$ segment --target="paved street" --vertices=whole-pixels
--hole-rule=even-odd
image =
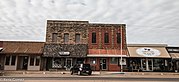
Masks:
[[[48,81],[53,82],[60,82],[58,81],[65,82],[63,81],[68,82],[75,82],[77,81],[80,82],[78,81],[83,82],[137,82],[141,81],[150,82],[156,82],[154,81],[159,82],[159,81],[163,82],[165,81],[168,82],[178,82],[179,80],[179,78],[137,78],[121,77],[3,77],[5,78],[1,77],[0,80],[0,82],[12,82],[10,81],[15,82],[13,81],[18,82],[33,82],[31,81],[36,82],[45,82],[43,81],[50,82]]]
[[[164,72],[127,72],[123,73],[117,72],[104,72],[106,71],[100,72],[99,71],[93,72],[94,73],[90,76],[74,75],[70,75],[69,71],[59,71],[55,72],[43,71],[8,71],[2,76],[0,76],[0,82],[65,82],[85,82],[137,82],[141,81],[148,82],[178,82],[179,80],[179,73],[166,72],[162,73]]]

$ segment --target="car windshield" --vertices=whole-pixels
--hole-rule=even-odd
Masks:
[[[90,69],[90,64],[84,64],[83,67],[85,69]]]

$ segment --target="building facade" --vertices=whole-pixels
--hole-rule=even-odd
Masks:
[[[43,69],[39,67],[43,67],[41,62],[42,62],[42,57],[41,59],[44,43],[42,42],[25,42],[9,41],[3,41],[1,46],[3,47],[1,47],[0,58],[2,59],[1,61],[1,65],[2,69],[7,70],[38,70]]]
[[[170,70],[171,68],[171,58],[169,54],[166,49],[167,45],[165,44],[128,44],[129,58],[128,63],[129,71],[163,71],[161,72],[168,71],[172,71]]]
[[[172,71],[179,72],[179,47],[170,47],[172,46],[168,47],[170,46],[166,47],[166,48],[172,59],[171,66],[170,70]]]
[[[121,70],[119,62],[121,57],[124,57],[122,61],[126,61],[125,57],[127,57],[126,36],[126,29],[125,24],[96,24],[90,23],[87,21],[69,21],[53,20],[49,20],[48,19],[47,24],[46,43],[44,49],[43,57],[47,58],[46,59],[46,70],[55,69],[62,69],[69,70],[74,64],[81,63],[89,63],[93,66],[93,70],[109,70],[114,71]]]
[[[116,71],[124,71],[121,68],[120,60],[122,56],[123,65],[122,63],[124,69],[125,67],[126,69],[126,59],[127,55],[126,38],[126,29],[125,24],[96,24],[90,23],[88,29],[88,53],[86,62],[91,64],[93,69],[96,70]]]
[[[87,51],[88,37],[88,21],[64,21],[52,20],[48,20],[47,23],[47,24],[46,43],[44,49],[43,57],[47,58],[46,59],[46,70],[55,69],[62,69],[69,70],[74,64],[79,63],[84,63],[85,59],[87,55]]]

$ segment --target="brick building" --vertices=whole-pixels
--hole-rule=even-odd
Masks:
[[[49,20],[48,19],[47,24],[46,43],[44,48],[44,52],[43,55],[46,59],[45,61],[47,66],[46,67],[47,70],[52,69],[64,69],[69,70],[74,64],[79,63],[90,63],[93,67],[94,70],[113,70],[115,71],[120,70],[120,66],[119,61],[121,56],[126,57],[127,52],[126,43],[126,39],[125,24],[98,24],[88,23],[88,21],[69,21],[53,20]],[[127,61],[124,57],[122,61]]]
[[[86,62],[91,64],[94,70],[101,70],[116,71],[120,71],[121,69],[120,62],[121,56],[123,57],[122,62],[123,60],[124,69],[126,66],[127,48],[126,45],[126,29],[125,24],[96,24],[90,23],[88,29],[88,53]]]

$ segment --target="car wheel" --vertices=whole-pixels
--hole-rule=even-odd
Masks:
[[[88,73],[88,75],[91,75],[91,73]]]
[[[80,72],[80,75],[82,75],[82,72]]]

